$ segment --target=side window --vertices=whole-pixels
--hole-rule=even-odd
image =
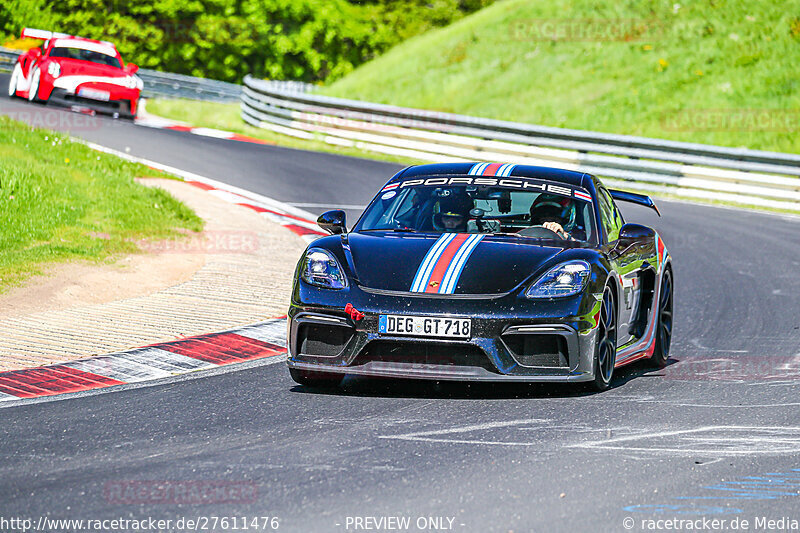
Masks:
[[[607,235],[607,240],[610,242],[618,239],[620,230],[623,223],[622,218],[617,209],[612,199],[606,189],[602,187],[598,189],[600,193],[598,197],[600,208],[602,222]]]

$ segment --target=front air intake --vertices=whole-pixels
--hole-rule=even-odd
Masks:
[[[342,325],[333,325],[308,322],[309,323],[299,323],[297,339],[298,354],[306,356],[321,357],[334,357],[338,356],[342,353],[353,334],[353,329]]]
[[[563,336],[554,334],[518,334],[504,334],[503,340],[513,357],[521,366],[532,367],[560,368],[569,366],[568,349],[566,340]]]

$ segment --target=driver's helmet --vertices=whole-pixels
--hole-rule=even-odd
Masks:
[[[575,228],[576,214],[576,206],[575,201],[568,197],[547,193],[543,193],[538,196],[531,206],[530,210],[531,226],[542,225],[547,222],[556,222],[560,224],[566,232],[570,232]]]
[[[466,232],[469,213],[474,205],[473,200],[467,195],[462,192],[454,191],[444,191],[450,193],[436,202],[433,212],[433,224],[436,229],[448,232]]]

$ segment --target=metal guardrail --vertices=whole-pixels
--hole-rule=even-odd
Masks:
[[[310,94],[306,91],[295,91],[246,75],[241,98],[241,115],[244,121],[254,126],[304,138],[319,138],[325,142],[430,161],[500,160],[519,163],[559,167],[599,175],[617,186],[678,194],[697,198],[800,211],[800,155],[689,143],[622,135],[556,128],[399,107]]]
[[[180,74],[168,73],[147,69],[140,69],[136,74],[142,79],[144,87],[142,94],[146,98],[151,97],[184,98],[207,101],[224,102],[234,102],[239,101],[242,89],[241,85],[220,81],[194,77]],[[0,48],[0,71],[10,71],[16,62],[17,58],[23,52],[4,48]]]

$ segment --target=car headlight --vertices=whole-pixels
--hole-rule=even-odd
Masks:
[[[586,286],[591,275],[591,267],[586,261],[574,260],[555,266],[537,280],[526,292],[526,298],[548,298],[572,296],[581,292]]]
[[[347,287],[347,280],[341,267],[335,257],[329,251],[319,248],[311,248],[306,253],[303,259],[301,270],[301,276],[304,281],[310,284],[321,287],[332,289],[341,289]]]
[[[125,87],[132,89],[134,89],[137,87],[137,83],[136,78],[132,75],[125,77],[124,83]]]
[[[49,75],[54,78],[58,78],[60,75],[61,71],[60,66],[58,63],[54,62],[50,62],[48,65],[47,70]]]

